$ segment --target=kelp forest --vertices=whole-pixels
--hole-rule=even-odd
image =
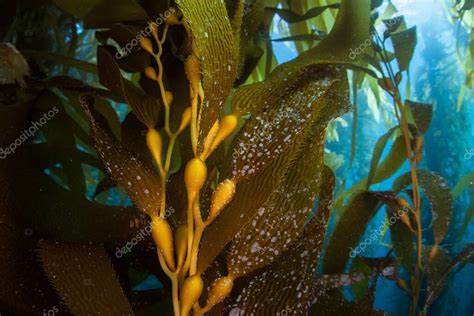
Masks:
[[[170,316],[228,315],[318,315],[474,316],[474,0],[1,0],[0,13],[0,315],[104,315]]]

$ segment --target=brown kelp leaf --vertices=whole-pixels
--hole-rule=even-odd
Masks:
[[[117,279],[116,275],[104,249],[102,246],[94,246],[74,244],[59,243],[55,243],[43,240],[39,244],[40,248],[39,253],[43,267],[50,281],[67,306],[70,311],[75,315],[109,314],[122,315],[134,315],[130,306]]]
[[[382,202],[388,203],[395,199],[394,195],[389,192],[376,192],[366,191],[357,194],[352,197],[341,217],[337,223],[333,232],[330,238],[324,259],[324,273],[331,274],[344,272],[347,263],[351,255],[353,247],[356,247],[368,224],[379,208]]]
[[[139,120],[146,126],[150,128],[154,128],[158,120],[158,116],[161,105],[161,101],[145,94],[142,92],[129,81],[123,78],[121,74],[120,69],[116,61],[109,51],[104,47],[98,47],[97,56],[100,82],[112,92],[123,99],[125,99],[132,109]]]
[[[448,230],[452,215],[453,208],[452,207],[452,196],[447,181],[435,172],[423,170],[417,170],[417,173],[419,184],[424,190],[426,196],[430,202],[432,215],[433,230],[436,244],[439,244],[444,238]],[[398,178],[394,183],[393,186],[394,191],[401,191],[406,187],[411,185],[411,177],[410,173],[406,173]]]
[[[325,130],[311,136],[294,165],[290,167],[285,180],[272,194],[261,208],[257,212],[252,219],[234,238],[230,246],[227,257],[229,274],[236,276],[245,275],[272,262],[287,250],[292,241],[298,238],[302,232],[314,205],[320,185],[324,153],[324,142]]]
[[[78,18],[84,18],[90,10],[94,8],[98,4],[102,1],[100,0],[77,0],[73,1],[69,0],[53,0],[53,3],[63,10],[73,15]]]
[[[235,314],[240,314],[237,312],[254,313],[258,315],[277,315],[285,310],[290,314],[306,315],[311,306],[314,272],[320,253],[319,251],[323,241],[320,232],[320,221],[315,217],[306,227],[301,237],[296,240],[289,246],[289,250],[282,254],[280,258],[272,264],[263,269],[263,271],[248,281],[247,286],[238,293],[234,294],[231,301],[228,306],[228,311]]]
[[[80,99],[84,109],[90,121],[91,129],[91,134],[94,140],[95,146],[108,171],[114,179],[126,192],[131,198],[137,207],[146,214],[156,214],[160,206],[162,194],[161,184],[161,180],[153,166],[145,163],[137,154],[130,152],[106,133],[97,121],[92,113],[90,108],[94,103],[93,97],[85,96]]]
[[[234,35],[231,24],[224,1],[216,0],[208,0],[205,5],[195,0],[177,0],[176,2],[184,17],[185,22],[191,30],[200,59],[204,94],[205,98],[200,114],[200,124],[199,145],[203,146],[203,141],[206,136],[218,117],[229,94],[237,75],[239,53],[238,40]]]
[[[150,19],[145,10],[141,7],[137,1],[131,0],[102,0],[90,10],[87,13],[84,18],[84,28],[107,28],[118,22],[141,21],[145,21]],[[80,0],[76,2],[82,1]]]
[[[235,143],[235,150],[232,157],[232,177],[238,181],[251,178],[266,168],[269,164],[286,150],[303,131],[309,122],[322,118],[328,121],[345,110],[345,106],[334,106],[333,101],[326,102],[322,100],[341,98],[340,93],[347,94],[347,84],[344,78],[346,72],[336,67],[322,66],[312,66],[305,68],[295,81],[293,77],[280,89],[276,89],[270,84],[274,82],[274,77],[268,82],[261,83],[240,89],[234,99],[238,102],[246,101],[252,103],[255,98],[259,98],[259,103],[264,102],[264,108],[257,113],[249,119]],[[288,73],[278,83],[279,87],[287,81]],[[271,96],[267,92],[272,92]]]
[[[333,81],[331,86],[315,100],[310,93],[318,89],[319,81],[306,81],[294,95],[295,100],[299,100],[303,103],[291,102],[292,106],[299,107],[312,108],[314,113],[307,119],[305,128],[300,130],[300,134],[293,134],[293,139],[283,144],[286,148],[286,152],[280,155],[261,157],[254,156],[258,159],[264,159],[265,167],[261,164],[258,168],[264,171],[247,181],[238,184],[237,192],[235,198],[210,227],[205,232],[199,259],[199,269],[205,269],[223,248],[237,233],[241,228],[247,224],[267,200],[282,180],[288,168],[296,157],[295,155],[302,147],[307,135],[325,129],[329,121],[336,115],[348,109],[348,97],[347,80],[341,78]],[[251,160],[250,153],[244,157],[248,159],[249,168],[253,168],[255,162]],[[235,153],[231,151],[229,159],[234,160]],[[279,150],[278,145],[267,139],[272,145]],[[230,173],[225,170],[221,173],[226,176]],[[287,111],[281,113],[292,113],[290,107]],[[317,102],[315,105],[306,101]],[[284,118],[286,122],[292,118]],[[246,168],[244,164],[242,171]]]
[[[400,71],[408,70],[409,65],[414,53],[417,42],[417,35],[416,26],[411,28],[397,33],[392,34],[391,37]]]
[[[2,171],[0,177],[0,184],[2,188],[0,192],[0,251],[2,255],[2,260],[0,260],[0,277],[2,285],[0,288],[0,308],[2,312],[23,315],[39,315],[43,312],[61,304],[59,299],[47,283],[47,279],[42,272],[34,250],[37,240],[33,230],[17,219],[22,212],[15,203],[15,198]],[[4,167],[4,161],[0,166]]]
[[[423,134],[425,134],[431,124],[433,112],[433,105],[429,104],[414,102],[406,99],[405,106],[409,107],[413,116],[413,118],[419,130]]]

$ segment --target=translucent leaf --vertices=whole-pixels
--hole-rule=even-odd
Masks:
[[[162,194],[161,190],[161,180],[153,166],[148,164],[144,163],[144,159],[122,147],[122,145],[116,141],[105,132],[93,115],[90,108],[94,102],[91,97],[83,97],[81,100],[85,111],[90,121],[91,129],[91,134],[94,140],[94,145],[105,165],[107,170],[115,181],[125,190],[139,209],[147,214],[156,214],[160,206]]]
[[[70,311],[75,315],[109,314],[124,315],[134,315],[130,305],[123,292],[114,270],[108,258],[104,248],[100,246],[90,246],[75,244],[62,244],[45,241],[41,241],[39,253],[43,267],[51,283],[55,288],[63,300]]]
[[[230,92],[237,75],[239,53],[238,40],[234,35],[231,24],[224,1],[216,0],[212,0],[206,1],[206,6],[194,0],[177,0],[178,7],[182,11],[185,22],[191,29],[201,62],[201,67],[203,86],[205,98],[200,114],[200,129],[199,142],[202,147],[204,139],[217,119]]]

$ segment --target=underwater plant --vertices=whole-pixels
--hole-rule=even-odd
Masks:
[[[12,44],[1,44],[3,78],[0,93],[2,161],[0,175],[2,186],[0,205],[0,248],[8,260],[0,263],[0,274],[5,285],[0,292],[0,310],[16,314],[131,315],[165,314],[182,315],[276,315],[383,314],[373,306],[378,278],[392,279],[411,301],[410,315],[426,314],[439,296],[448,277],[473,257],[474,249],[471,244],[455,255],[442,245],[451,220],[453,196],[445,179],[434,172],[418,168],[423,158],[423,140],[431,121],[433,106],[411,100],[400,84],[408,72],[416,44],[416,27],[408,28],[403,18],[389,8],[379,16],[383,1],[356,0],[316,1],[319,5],[309,8],[306,2],[283,7],[281,1],[195,0],[158,1],[108,0],[74,1],[53,0],[62,11],[44,11],[71,19],[70,41],[78,45],[77,20],[82,20],[84,28],[95,30],[96,64],[73,59],[75,54],[54,58],[44,52],[16,49]],[[392,101],[395,124],[376,142],[367,176],[348,189],[338,184],[325,156],[325,141],[331,122],[358,105],[349,99],[366,83],[376,96],[387,95]],[[291,36],[279,40],[297,42],[298,57],[275,67],[269,32],[275,15],[289,23]],[[381,209],[386,219],[369,243],[390,233],[392,244],[384,257],[365,258],[361,241],[369,223]],[[396,178],[390,191],[370,190],[373,186],[396,175],[407,162],[410,171]],[[48,73],[39,65],[46,60],[65,67]],[[318,32],[308,30],[307,21],[322,18]],[[348,287],[356,294],[352,301],[343,296]],[[159,287],[143,287],[151,277]],[[354,131],[351,152],[354,159],[356,137]],[[357,130],[357,114],[352,127]],[[128,105],[121,112],[119,104]]]

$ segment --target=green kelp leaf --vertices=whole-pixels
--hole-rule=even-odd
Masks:
[[[205,271],[207,268],[226,245],[230,242],[243,226],[249,222],[258,210],[283,180],[287,170],[291,165],[295,154],[299,149],[301,142],[293,144],[286,154],[273,161],[271,165],[258,175],[249,181],[238,184],[237,190],[234,199],[212,224],[206,230],[203,237],[199,254],[198,269],[199,273]]]
[[[94,246],[74,244],[59,243],[55,243],[43,240],[39,244],[40,248],[39,253],[43,267],[50,281],[63,300],[70,311],[75,315],[109,314],[122,315],[134,315],[130,305],[122,289],[105,250],[102,246]]]
[[[295,115],[300,115],[296,109],[305,108],[313,108],[313,114],[308,113],[310,117],[305,118],[305,128],[299,128],[299,134],[293,134],[293,139],[282,142],[285,148],[285,153],[278,155],[272,152],[272,155],[259,157],[255,153],[255,161],[251,156],[251,152],[245,155],[245,151],[239,152],[230,150],[226,165],[236,165],[234,161],[237,154],[242,155],[242,159],[246,159],[249,166],[263,171],[258,174],[249,174],[249,181],[244,181],[238,184],[235,198],[219,216],[213,224],[209,226],[204,235],[199,260],[199,269],[205,269],[223,248],[237,234],[239,230],[247,224],[267,200],[283,179],[287,169],[295,158],[295,154],[299,151],[307,135],[323,130],[334,116],[345,111],[348,107],[348,96],[347,79],[334,80],[324,93],[314,96],[313,91],[318,92],[320,81],[308,81],[311,76],[301,81],[302,86],[296,91],[290,104],[295,107]],[[292,114],[292,108],[282,109],[281,125],[294,119],[290,114],[287,118],[285,113]],[[281,153],[278,143],[274,143],[270,138],[268,133],[267,140],[253,138],[253,140],[268,142]],[[222,171],[223,177],[231,177],[232,173],[230,167]],[[257,126],[262,123],[254,118],[253,123],[249,122],[244,129],[251,125]],[[249,136],[244,135],[243,138],[238,138],[234,144],[247,144],[242,140]],[[283,140],[286,136],[275,134],[274,137]],[[276,117],[277,113],[268,111],[267,115]],[[258,130],[252,128],[248,130],[253,133]],[[291,133],[294,133],[295,126],[291,126]],[[260,115],[261,118],[268,120],[264,115]],[[233,147],[241,150],[240,145]],[[242,162],[242,170],[245,170],[245,166]],[[257,161],[261,165],[256,165]],[[262,168],[264,163],[266,168]]]
[[[30,226],[19,220],[19,214],[23,213],[16,203],[14,195],[10,188],[9,182],[1,170],[0,173],[0,184],[2,188],[0,192],[0,249],[2,256],[2,260],[0,260],[0,277],[2,285],[0,288],[0,304],[2,312],[9,314],[22,315],[40,315],[45,310],[50,310],[53,306],[60,307],[61,303],[59,299],[50,286],[40,267],[35,250],[37,238]],[[1,167],[7,166],[3,160],[0,164]]]
[[[398,219],[395,223],[390,225],[390,229],[391,237],[396,256],[399,258],[401,263],[410,274],[413,275],[414,269],[414,256],[415,252],[414,235],[407,225]],[[389,215],[395,215],[395,210],[389,210]]]
[[[255,40],[255,35],[259,33],[259,29],[263,23],[264,19],[264,0],[256,0],[251,2],[245,1],[243,11],[242,24],[240,32],[240,53],[238,73],[238,79],[236,82],[236,86],[243,84],[251,74],[257,66],[259,61],[263,55],[264,51],[258,46],[258,41]]]
[[[369,174],[367,178],[367,180],[366,189],[368,189],[371,185],[381,158],[383,152],[389,140],[392,136],[398,129],[398,125],[397,127],[392,128],[378,140],[375,146],[372,156]]]
[[[234,238],[230,246],[227,257],[227,264],[229,273],[235,276],[245,275],[272,262],[288,249],[291,242],[299,237],[303,231],[313,207],[320,187],[324,154],[324,146],[320,145],[324,142],[325,131],[321,131],[316,135],[312,135],[307,141],[304,148],[294,164],[288,171],[286,178],[257,212],[252,219]],[[330,179],[329,171],[325,175]]]
[[[99,72],[99,76],[101,84],[108,88],[113,93],[126,100],[133,110],[138,119],[146,126],[150,128],[154,128],[158,120],[159,111],[162,106],[160,100],[149,96],[140,91],[140,90],[129,81],[123,78],[117,63],[109,51],[104,47],[99,47],[97,54]]]
[[[460,181],[456,184],[452,191],[452,193],[453,199],[457,199],[468,187],[473,185],[474,183],[474,171],[463,176]],[[469,151],[465,153],[469,154]]]
[[[433,114],[433,108],[431,104],[420,103],[411,101],[407,99],[405,105],[409,107],[414,120],[419,130],[423,134],[425,134],[429,127],[431,123]]]
[[[395,198],[391,193],[383,192],[376,192],[366,191],[357,194],[351,198],[345,210],[336,225],[328,244],[324,259],[324,273],[330,274],[337,273],[343,273],[347,263],[350,258],[354,248],[357,246],[360,239],[365,231],[367,225],[381,206],[381,202],[388,203],[392,203]]]
[[[384,1],[382,0],[372,0],[371,3],[371,10],[375,10],[376,9],[382,5]]]
[[[389,19],[385,19],[381,21],[386,25],[386,30],[384,34],[386,34],[386,37],[390,36],[393,33],[397,31],[402,23],[404,23],[404,17],[402,16],[396,16],[398,17],[393,17]]]
[[[243,128],[242,132],[235,142],[232,163],[232,176],[237,182],[253,177],[264,169],[290,146],[312,120],[323,120],[323,125],[346,109],[341,101],[339,108],[333,104],[335,98],[342,99],[341,92],[347,97],[347,80],[342,77],[346,72],[326,66],[313,66],[306,69],[297,80],[286,84],[284,88],[275,90],[274,86],[263,83],[246,87],[239,90],[234,98],[241,102],[245,100],[251,103],[253,98],[260,98],[260,102],[265,99],[266,104],[264,109],[252,116]],[[278,85],[286,82],[286,76]]]
[[[111,103],[104,99],[101,98],[96,100],[95,108],[98,113],[105,118],[109,128],[112,133],[116,138],[120,140],[122,139],[121,130],[121,124],[118,116],[116,110],[112,107]]]
[[[232,109],[238,114],[250,113],[254,115],[262,113],[269,108],[278,107],[278,100],[283,99],[288,90],[288,87],[297,83],[301,76],[307,75],[308,71],[314,66],[320,64],[352,64],[355,62],[349,58],[351,49],[357,47],[369,37],[369,31],[370,1],[366,0],[362,0],[348,1],[346,0],[342,2],[336,21],[336,23],[330,34],[317,46],[302,54],[297,58],[276,68],[265,82],[241,87],[237,91],[232,100]]]
[[[95,146],[109,173],[126,192],[131,198],[135,204],[139,209],[147,214],[156,214],[160,206],[162,195],[161,181],[159,175],[152,165],[144,163],[142,158],[136,154],[129,151],[107,134],[96,120],[89,107],[93,106],[94,102],[93,98],[89,96],[80,98],[84,109],[90,121],[91,127],[91,133],[94,140]]]
[[[416,26],[411,28],[391,35],[391,37],[399,67],[399,71],[404,71],[408,69],[409,65],[414,53],[417,42],[417,37]]]
[[[87,72],[93,74],[97,74],[97,67],[95,64],[84,61],[67,56],[62,54],[50,52],[33,50],[22,50],[22,52],[26,57],[34,59],[40,62],[48,61],[53,63],[56,65],[63,65],[67,67],[73,67],[79,70]]]
[[[35,109],[32,115],[35,122],[40,122],[46,119],[46,123],[41,126],[41,131],[49,147],[54,148],[55,156],[54,160],[50,161],[51,169],[56,163],[60,164],[66,175],[68,188],[80,196],[85,196],[86,188],[85,177],[79,157],[79,151],[76,146],[75,136],[75,132],[83,133],[82,139],[88,138],[85,133],[70,116],[66,114],[64,106],[58,96],[51,91],[45,90],[39,95],[35,104]]]
[[[58,7],[80,19],[84,18],[95,6],[99,4],[103,0],[52,0]]]
[[[88,93],[105,98],[107,98],[117,102],[122,103],[127,101],[120,95],[116,95],[105,89],[97,88],[89,86],[79,80],[75,79],[71,77],[63,76],[56,76],[44,81],[44,87],[51,88],[55,87],[64,90],[69,90],[65,92],[72,93],[70,92]],[[70,103],[75,106],[76,101],[70,99]],[[96,65],[93,65],[94,69],[98,69]]]
[[[314,7],[308,10],[305,14],[301,15],[294,12],[288,9],[270,8],[265,8],[265,10],[273,15],[278,14],[280,18],[289,23],[295,23],[308,20],[318,16],[328,9],[335,8],[339,8],[339,3],[335,3],[337,4],[332,4],[318,7]]]
[[[370,0],[343,0],[340,5],[340,9],[333,28],[326,38],[317,46],[301,54],[299,60],[304,63],[326,62],[349,63],[355,63],[350,57],[351,49],[357,48],[369,38],[370,12]]]
[[[33,230],[45,238],[52,240],[72,242],[86,242],[103,243],[110,247],[122,246],[136,236],[147,224],[147,217],[133,208],[108,206],[93,202],[70,191],[57,184],[53,179],[45,174],[29,161],[21,164],[22,168],[11,172],[12,189],[19,200],[19,204],[26,214],[29,214],[30,225]],[[22,198],[28,195],[28,199]]]
[[[84,17],[84,28],[109,28],[115,23],[121,22],[142,21],[151,20],[145,10],[141,7],[137,1],[133,0],[102,0],[94,6]]]
[[[194,42],[198,51],[201,63],[202,81],[205,98],[200,113],[200,126],[199,143],[201,147],[205,138],[218,117],[230,92],[237,75],[239,54],[238,40],[234,36],[231,24],[224,1],[216,0],[209,0],[204,4],[194,0],[177,0],[176,2],[184,17],[184,21],[191,31],[194,37]]]
[[[379,165],[375,173],[373,183],[379,183],[391,177],[403,164],[407,160],[406,151],[406,147],[405,142],[402,136],[399,136],[394,142],[391,149],[386,158]]]
[[[376,184],[381,182],[389,178],[395,174],[407,159],[405,142],[402,136],[399,136],[394,142],[387,156],[378,166],[373,177],[372,184]],[[363,191],[366,186],[367,182],[367,178],[366,178],[353,185],[350,189],[337,199],[336,204],[336,208],[340,207],[344,202],[346,197],[350,196],[359,191]]]
[[[433,288],[437,282],[443,277],[443,273],[445,272],[449,265],[451,260],[449,252],[445,249],[441,247],[437,246],[436,253],[433,257],[430,257],[430,253],[433,247],[424,245],[423,249],[422,262],[423,268],[427,275],[428,285],[429,289]]]
[[[433,230],[436,244],[438,244],[443,240],[447,233],[451,219],[453,210],[452,205],[453,199],[447,181],[435,172],[423,170],[418,170],[417,173],[419,184],[424,190],[426,196],[430,202],[432,217]],[[406,173],[398,178],[394,183],[393,186],[394,191],[398,192],[411,185],[411,173]]]
[[[448,278],[455,269],[459,266],[464,264],[470,260],[474,257],[474,245],[470,244],[463,249],[450,263],[443,271],[439,277],[436,283],[431,285],[427,292],[427,296],[423,310],[425,314],[427,313],[429,308],[436,300],[440,296],[442,292],[445,287],[446,282]]]
[[[289,246],[287,251],[283,253],[279,259],[265,268],[258,274],[247,280],[245,287],[237,293],[233,294],[231,299],[227,307],[227,312],[234,310],[254,313],[258,315],[277,315],[285,310],[291,313],[295,311],[302,315],[306,315],[309,309],[312,304],[313,294],[314,271],[319,257],[323,239],[321,239],[321,224],[326,221],[321,221],[315,216],[306,227],[300,238],[293,241]]]
[[[322,37],[320,35],[316,34],[303,34],[299,35],[295,35],[287,37],[279,38],[275,39],[271,39],[272,42],[285,42],[290,41],[288,42],[301,41],[317,41],[321,40]]]
[[[470,206],[466,214],[461,227],[458,234],[459,238],[461,239],[465,232],[468,227],[469,224],[474,216],[474,189],[471,188],[470,197]]]

